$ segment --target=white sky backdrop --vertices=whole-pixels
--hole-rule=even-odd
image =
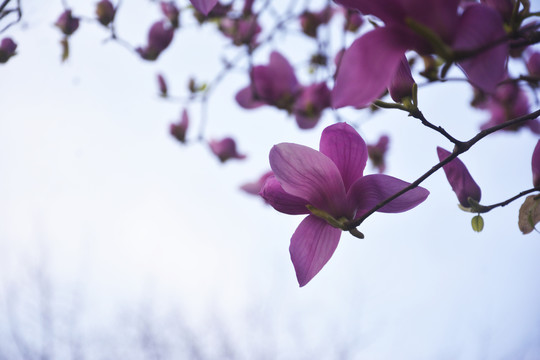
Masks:
[[[237,189],[242,183],[253,180],[268,169],[267,153],[273,144],[286,141],[317,147],[321,130],[334,120],[330,115],[314,130],[301,132],[284,113],[268,109],[242,112],[233,101],[234,93],[248,82],[245,74],[232,75],[211,98],[207,135],[212,139],[234,134],[241,151],[248,153],[248,160],[220,164],[202,143],[183,147],[168,135],[168,125],[180,116],[181,106],[158,99],[155,75],[162,70],[173,94],[182,94],[189,74],[208,80],[217,69],[219,49],[224,43],[210,26],[177,33],[172,45],[156,63],[145,63],[116,43],[101,44],[108,34],[97,25],[84,22],[70,41],[72,54],[67,63],[60,65],[60,33],[52,25],[62,10],[59,2],[23,2],[27,26],[6,32],[19,43],[18,55],[0,69],[0,273],[6,282],[16,282],[24,268],[44,255],[57,287],[78,287],[91,324],[105,326],[116,311],[148,298],[163,308],[178,306],[195,326],[204,326],[210,312],[223,319],[239,342],[272,339],[271,356],[285,359],[330,357],[329,346],[346,346],[354,359],[540,359],[540,239],[537,233],[522,237],[516,225],[520,201],[485,215],[485,230],[478,235],[470,228],[471,215],[461,212],[442,171],[423,183],[432,193],[426,202],[412,211],[399,215],[377,214],[363,224],[364,241],[345,234],[329,264],[303,289],[298,288],[288,253],[289,238],[302,218],[281,214]],[[528,132],[495,135],[461,157],[483,190],[483,204],[499,202],[531,186],[530,158],[537,139]],[[343,111],[360,125],[359,131],[369,143],[385,132],[391,135],[387,174],[411,181],[437,162],[436,145],[452,150],[444,139],[401,113],[389,111],[370,118],[363,112]],[[487,114],[466,109],[471,93],[464,85],[430,86],[420,91],[420,106],[427,118],[463,140],[472,137]],[[148,27],[161,16],[156,5],[142,0],[125,2],[118,16],[118,32],[134,45],[144,44]],[[72,1],[75,14],[93,14],[94,2]],[[293,62],[305,60],[312,48],[285,52]],[[199,106],[189,108],[192,120],[191,137],[198,127]],[[265,320],[247,321],[253,312]],[[0,300],[9,298],[9,291],[0,291]],[[268,62],[264,50],[259,63]]]

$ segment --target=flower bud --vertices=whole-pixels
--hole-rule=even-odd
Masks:
[[[533,183],[534,187],[540,187],[540,140],[539,140],[533,152],[532,161],[532,165]]]
[[[158,74],[157,78],[158,82],[159,92],[160,92],[160,96],[165,97],[169,96],[168,95],[168,89],[167,84],[164,78],[161,74]]]
[[[174,2],[166,2],[162,1],[160,4],[162,12],[169,21],[172,27],[174,28],[178,28],[179,26],[179,16],[180,12],[178,8],[176,6]]]
[[[97,20],[104,26],[108,26],[109,24],[113,22],[115,16],[116,10],[113,5],[109,0],[102,0],[96,4],[96,12]]]
[[[79,18],[73,17],[70,9],[66,9],[60,16],[57,20],[55,24],[61,31],[64,34],[68,36],[73,34],[77,30],[79,26]]]
[[[0,63],[6,63],[11,57],[15,55],[15,51],[17,47],[17,45],[11,38],[7,37],[0,42]]]
[[[210,140],[209,144],[211,151],[219,158],[222,163],[230,159],[244,159],[246,156],[237,152],[236,145],[235,141],[232,138],[228,137],[221,140]]]
[[[144,60],[156,60],[161,53],[163,51],[169,46],[172,41],[174,34],[174,29],[170,26],[164,21],[158,21],[152,25],[149,31],[148,38],[148,42],[147,46],[143,48],[139,47],[136,50]]]
[[[385,156],[388,149],[389,139],[388,135],[382,135],[379,139],[377,143],[373,145],[367,145],[369,159],[371,160],[373,167],[378,169],[379,173],[383,173],[386,167],[385,160]]]
[[[189,117],[186,109],[184,109],[182,113],[181,119],[178,123],[174,124],[174,123],[170,125],[170,134],[174,137],[179,141],[183,143],[185,143],[186,139],[186,135],[189,125]]]
[[[388,89],[393,100],[398,103],[402,102],[402,99],[406,97],[412,97],[412,88],[415,83],[411,73],[410,67],[406,57],[403,56],[396,72],[392,80]]]
[[[347,9],[345,13],[345,22],[344,29],[347,31],[352,32],[356,32],[362,25],[364,21],[362,16],[359,12],[355,10]]]

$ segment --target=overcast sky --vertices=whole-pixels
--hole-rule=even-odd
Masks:
[[[203,326],[209,313],[218,314],[240,339],[272,332],[275,356],[283,359],[331,357],[328,346],[346,346],[353,359],[540,359],[540,238],[536,232],[524,237],[517,228],[518,201],[484,216],[485,230],[475,234],[470,227],[471,214],[462,212],[442,172],[424,182],[431,194],[425,203],[402,215],[376,214],[362,225],[363,241],[344,233],[338,249],[324,269],[305,288],[298,287],[288,252],[289,239],[302,218],[281,214],[238,189],[241,184],[256,179],[269,168],[267,157],[272,144],[287,141],[317,147],[321,131],[335,119],[328,114],[315,130],[301,132],[286,114],[268,108],[242,112],[233,101],[234,93],[248,83],[243,73],[232,74],[212,96],[206,133],[208,139],[233,135],[249,158],[221,165],[202,142],[183,147],[168,135],[168,124],[178,119],[183,106],[158,98],[155,75],[164,72],[172,93],[183,94],[190,73],[202,79],[217,71],[219,49],[224,43],[211,27],[182,30],[156,63],[147,63],[117,44],[102,42],[108,34],[96,25],[84,22],[71,40],[71,58],[60,64],[60,34],[52,25],[62,10],[60,1],[49,4],[24,3],[26,24],[5,32],[19,43],[18,55],[0,67],[0,269],[3,281],[16,282],[23,268],[45,258],[58,287],[77,287],[83,294],[93,322],[104,325],[113,311],[149,297],[162,307],[179,306],[196,326]],[[480,143],[462,157],[483,192],[482,204],[496,203],[532,186],[530,160],[537,138],[525,131],[514,134],[498,134]],[[345,110],[341,113],[356,124],[367,142],[373,142],[383,133],[391,134],[388,174],[411,182],[437,162],[436,145],[452,150],[449,142],[400,112],[385,111],[370,118],[366,112]],[[461,83],[421,88],[419,105],[427,117],[461,139],[471,138],[488,114],[466,108],[472,92]],[[144,44],[148,27],[161,16],[156,5],[142,0],[126,2],[118,17],[118,30],[134,45]],[[75,13],[93,15],[93,3],[72,1]],[[305,59],[307,49],[284,48],[292,62]],[[195,131],[201,114],[199,106],[189,107]],[[255,325],[245,321],[254,312],[266,319]],[[263,50],[259,62],[266,62],[268,51]]]

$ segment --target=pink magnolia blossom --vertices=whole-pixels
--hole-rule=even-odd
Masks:
[[[265,173],[256,181],[254,182],[247,183],[241,186],[241,189],[249,194],[258,196],[267,179],[271,176],[273,176],[273,171],[269,171]]]
[[[16,51],[17,45],[11,38],[7,37],[2,39],[0,43],[0,63],[6,63],[10,58],[16,54]]]
[[[252,71],[252,83],[237,93],[236,100],[241,107],[248,109],[256,108],[265,104],[275,106],[281,109],[292,110],[292,106],[301,89],[293,68],[284,56],[275,51],[270,54],[270,60],[268,65],[263,65],[255,66]]]
[[[386,135],[382,135],[379,139],[377,143],[373,145],[367,145],[368,155],[371,161],[373,166],[378,169],[379,173],[383,173],[385,171],[386,167],[385,157],[388,150],[389,141],[389,137]]]
[[[313,84],[304,88],[296,100],[293,107],[293,114],[300,129],[309,129],[315,127],[319,120],[324,109],[329,108],[331,104],[330,97],[330,91],[325,82]]]
[[[116,12],[116,10],[113,5],[109,0],[100,0],[96,5],[96,15],[98,20],[103,26],[107,26],[112,22],[113,22]]]
[[[532,161],[532,163],[533,185],[536,187],[540,187],[540,140],[539,140],[533,152]]]
[[[218,0],[190,0],[191,4],[195,7],[196,10],[204,14],[204,15],[208,15],[213,8],[215,7],[218,2]]]
[[[223,163],[230,159],[242,159],[246,158],[246,155],[238,153],[237,150],[235,141],[231,137],[227,137],[221,140],[210,140],[209,145],[211,150],[219,159]]]
[[[67,8],[60,16],[57,20],[55,24],[61,31],[64,34],[68,36],[71,35],[78,29],[80,20],[78,17],[74,17],[71,10]]]
[[[167,21],[158,21],[152,25],[149,31],[148,36],[148,42],[146,46],[137,48],[136,50],[144,60],[156,60],[163,51],[169,46],[172,41],[174,34],[174,28],[169,25]]]
[[[185,143],[186,139],[186,135],[189,125],[189,117],[186,109],[184,109],[182,113],[180,121],[176,124],[174,123],[170,125],[170,134],[179,141],[183,143]]]
[[[461,205],[466,208],[470,208],[471,206],[468,199],[470,198],[478,202],[481,200],[481,190],[470,174],[465,165],[460,159],[456,158],[449,163],[443,166],[444,171],[448,181],[456,194]],[[438,156],[440,161],[442,161],[452,154],[441,147],[437,147]]]
[[[233,44],[238,46],[243,45],[249,45],[253,48],[256,44],[257,36],[261,31],[262,29],[258,22],[256,16],[248,16],[250,17],[233,19],[228,17],[221,20],[219,28],[225,36],[233,40]]]
[[[474,4],[466,7],[462,12],[458,11],[459,0],[440,0],[436,1],[414,0],[336,0],[348,8],[359,10],[364,15],[375,15],[384,22],[385,26],[379,27],[363,35],[355,41],[345,53],[338,72],[333,93],[333,106],[337,108],[350,105],[358,107],[366,106],[379,97],[392,81],[400,64],[403,54],[408,50],[414,50],[422,55],[435,53],[433,47],[423,36],[413,31],[407,22],[412,21],[428,29],[452,50],[462,52],[473,51],[505,36],[502,19],[496,11],[484,4]],[[498,82],[504,77],[509,44],[504,43],[489,48],[474,56],[467,57],[457,62],[472,84],[488,92],[493,91]]]
[[[498,86],[494,94],[488,97],[488,99],[477,106],[489,111],[491,115],[490,119],[485,123],[481,125],[481,130],[497,125],[499,125],[509,120],[528,114],[530,109],[529,99],[525,91],[515,83],[506,83]],[[528,121],[520,123],[514,126],[503,128],[507,131],[515,131],[523,127],[527,127],[536,134],[540,133],[540,124],[536,118]]]
[[[319,151],[301,145],[290,143],[282,143],[274,146],[270,153],[270,164],[275,176],[269,177],[261,191],[261,196],[278,211],[288,214],[308,214],[293,234],[289,248],[299,285],[304,286],[318,273],[331,257],[338,244],[342,230],[332,225],[324,219],[310,212],[325,213],[327,219],[333,218],[338,222],[350,221],[360,217],[378,203],[404,188],[409,184],[396,178],[380,174],[363,176],[363,171],[367,161],[367,149],[362,137],[347,123],[339,123],[328,127],[322,133]],[[384,206],[378,211],[390,213],[402,212],[413,208],[425,200],[429,194],[425,188],[417,187]]]

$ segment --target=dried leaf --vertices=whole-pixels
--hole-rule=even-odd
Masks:
[[[523,234],[527,234],[532,232],[535,228],[535,225],[540,222],[540,198],[536,195],[529,195],[526,199],[520,209],[519,214],[518,223],[520,230]]]

